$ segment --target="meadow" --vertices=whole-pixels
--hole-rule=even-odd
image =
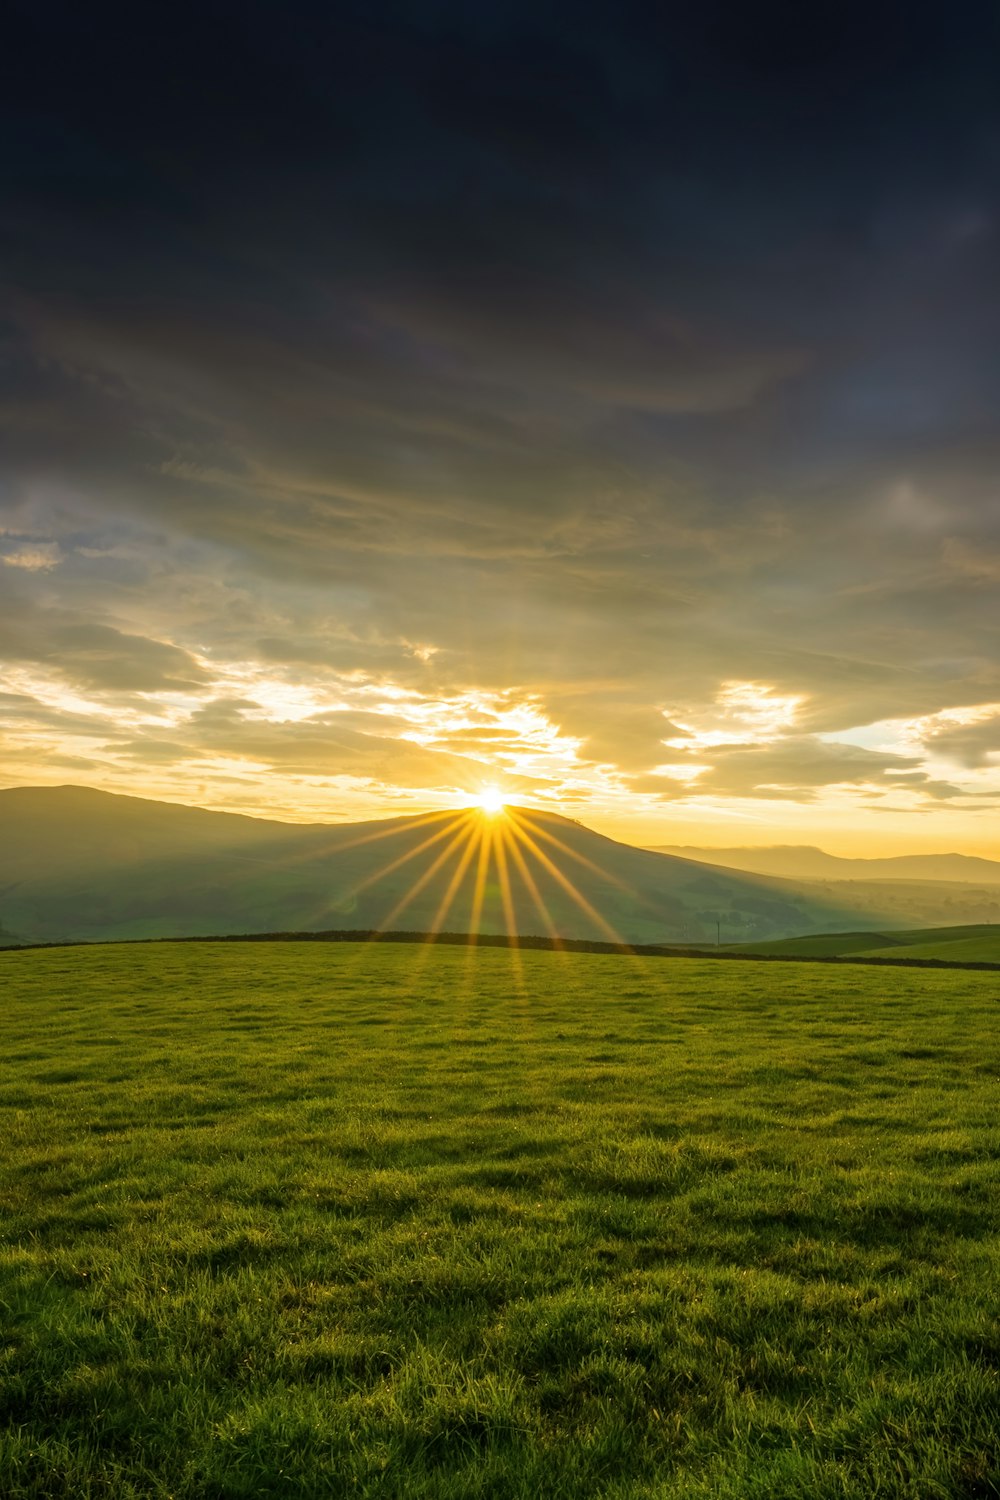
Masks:
[[[453,1500],[607,1496],[609,1500],[929,1500],[1000,1495],[1000,977],[989,973],[726,962],[389,944],[195,943],[0,952],[0,1493],[8,1500],[366,1496]]]
[[[728,952],[769,957],[810,957],[814,958],[847,957],[945,961],[959,964],[988,963],[1000,965],[1000,926],[988,923],[944,927],[901,930],[819,933],[777,940],[723,945]]]

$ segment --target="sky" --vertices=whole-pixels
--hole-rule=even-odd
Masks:
[[[296,821],[363,819],[468,804],[484,785],[639,844],[808,844],[862,856],[950,848],[1000,857],[1000,13],[995,6],[523,4],[217,4],[122,8],[14,1],[0,109],[0,785],[71,783]]]

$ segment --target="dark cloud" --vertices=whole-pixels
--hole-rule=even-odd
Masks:
[[[94,694],[253,695],[261,671],[362,713],[351,693],[362,681],[425,702],[514,690],[578,745],[582,762],[641,789],[678,726],[711,717],[726,681],[764,682],[801,700],[793,736],[768,747],[715,748],[698,792],[775,797],[892,774],[808,736],[1000,700],[998,460],[1000,456],[1000,110],[996,90],[1000,24],[995,8],[708,6],[689,8],[494,5],[182,6],[160,20],[111,8],[19,4],[4,41],[17,63],[0,102],[4,199],[0,221],[0,587],[0,655]],[[379,732],[313,711],[293,721],[262,707],[235,711],[214,739],[188,704],[164,730],[131,734],[129,755],[234,755],[294,774],[364,763],[389,786],[440,786],[478,746],[511,747],[510,726],[450,724],[437,751],[414,745],[403,701]],[[938,734],[933,749],[968,769],[991,766],[985,730]]]

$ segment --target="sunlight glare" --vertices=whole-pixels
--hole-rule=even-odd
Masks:
[[[481,811],[491,817],[500,814],[505,808],[505,799],[500,789],[495,786],[488,786],[483,788],[478,797],[478,805]]]

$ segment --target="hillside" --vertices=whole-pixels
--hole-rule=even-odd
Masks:
[[[858,919],[858,908],[790,883],[730,872],[620,844],[558,815],[512,808],[494,822],[471,810],[356,824],[289,825],[68,787],[0,791],[0,925],[9,942],[303,930],[393,928],[507,931],[642,942],[714,940],[719,922],[726,933],[770,937],[817,929],[842,929]],[[879,908],[871,924],[891,920],[891,912]]]
[[[795,882],[739,872],[621,844],[559,815],[511,807],[495,821],[469,809],[354,824],[286,824],[71,787],[0,790],[0,943],[322,930],[389,929],[503,932],[634,942],[754,941],[852,929],[908,928],[1000,919],[1000,894],[993,888],[915,882]]]
[[[955,882],[978,885],[1000,885],[1000,861],[954,853],[909,855],[880,858],[848,858],[832,855],[814,846],[788,846],[718,848],[690,846],[659,846],[655,851],[744,872],[764,874],[786,879],[814,881],[849,880],[853,881],[914,880],[925,882]]]
[[[1000,924],[975,924],[949,927],[830,933],[754,943],[726,944],[726,951],[766,956],[816,958],[859,956],[878,958],[947,960],[962,963],[1000,963]]]

